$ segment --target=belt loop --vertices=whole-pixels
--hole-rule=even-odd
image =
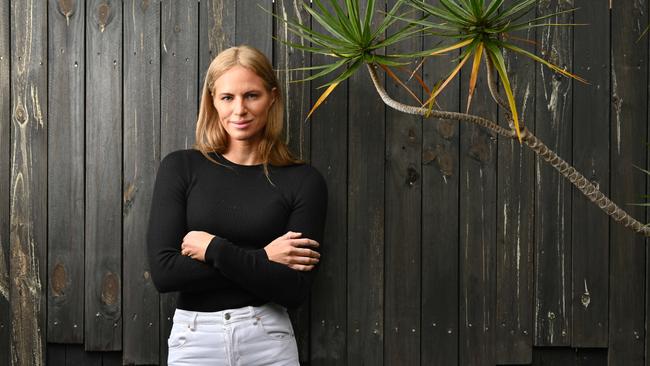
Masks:
[[[188,328],[193,331],[195,330],[196,326],[196,321],[198,314],[197,312],[194,312],[190,321],[188,325]]]

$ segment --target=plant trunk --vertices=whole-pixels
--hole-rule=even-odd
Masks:
[[[523,144],[533,150],[537,156],[555,168],[561,175],[567,179],[586,196],[589,200],[595,204],[615,221],[630,229],[647,237],[650,236],[650,226],[645,225],[635,219],[611,200],[572,166],[561,158],[525,127],[521,132]],[[456,120],[468,122],[487,128],[499,135],[507,138],[516,139],[516,132],[511,129],[506,129],[491,120],[481,117],[463,113],[434,110],[430,112],[425,108],[403,104],[391,98],[380,83],[374,65],[366,64],[375,88],[385,104],[392,108],[404,113],[449,120]],[[490,91],[497,102],[503,102],[495,92],[494,85],[490,85]]]

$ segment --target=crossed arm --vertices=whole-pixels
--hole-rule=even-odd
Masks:
[[[319,255],[316,250],[322,237],[327,198],[325,183],[319,174],[313,173],[306,177],[286,228],[288,232],[267,245],[263,249],[248,250],[212,233],[197,231],[186,232],[186,181],[179,172],[183,172],[182,160],[177,156],[168,156],[161,164],[154,189],[147,239],[148,256],[154,284],[160,292],[225,289],[240,286],[259,297],[289,307],[298,306],[308,294],[313,275],[312,270],[317,262]]]

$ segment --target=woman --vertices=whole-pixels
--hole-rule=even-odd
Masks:
[[[222,51],[210,64],[203,89],[196,131],[196,148],[171,152],[161,162],[154,189],[147,238],[148,255],[154,284],[160,292],[179,292],[169,341],[168,365],[299,365],[295,336],[285,308],[297,307],[308,295],[314,268],[320,257],[317,249],[322,238],[327,199],[327,189],[323,178],[317,170],[293,157],[281,138],[283,123],[283,105],[280,87],[268,59],[256,49],[242,45]]]

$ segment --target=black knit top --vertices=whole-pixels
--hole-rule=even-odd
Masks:
[[[314,271],[298,271],[269,260],[263,247],[288,231],[301,232],[303,237],[322,242],[327,202],[327,188],[322,175],[310,165],[295,165],[279,167],[269,165],[270,181],[265,175],[262,165],[240,165],[229,161],[219,154],[213,153],[209,155],[224,165],[217,165],[207,159],[196,149],[173,151],[162,160],[156,178],[147,233],[147,251],[154,286],[161,292],[178,292],[177,308],[195,311],[217,311],[251,305],[258,306],[271,301],[289,308],[298,306],[306,297],[309,291]],[[216,236],[207,247],[204,263],[180,254],[183,237],[190,231],[205,231]]]

